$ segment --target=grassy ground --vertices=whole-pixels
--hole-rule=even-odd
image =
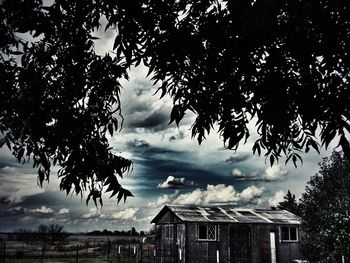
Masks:
[[[5,263],[41,263],[41,258],[42,257],[32,257],[30,258],[9,258],[5,259]],[[51,257],[49,258],[45,258],[42,262],[43,263],[76,263],[76,258],[74,257]],[[95,258],[87,257],[89,258],[84,257],[80,257],[78,260],[79,263],[102,263],[111,262],[101,258]]]
[[[109,260],[105,259],[106,258],[92,257],[79,257],[78,262],[79,263],[137,263],[136,258],[113,258]],[[12,258],[6,258],[4,262],[5,263],[41,263],[41,258],[41,257],[20,258],[16,258],[14,257]],[[74,257],[46,257],[42,262],[43,263],[76,263],[76,258]],[[143,262],[148,262],[147,260]]]

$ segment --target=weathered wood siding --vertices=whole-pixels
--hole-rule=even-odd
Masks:
[[[297,242],[285,242],[281,241],[281,235],[280,231],[277,232],[278,234],[277,258],[279,263],[288,262],[292,261],[294,259],[302,259],[303,257],[300,251],[300,239],[302,235],[302,230],[301,232],[299,227],[298,229],[298,233],[299,241]]]
[[[286,242],[281,240],[281,233],[280,226],[276,224],[227,223],[203,222],[182,222],[172,211],[167,211],[155,221],[156,239],[156,263],[172,262],[191,263],[217,263],[217,261],[227,263],[271,263],[271,232],[275,232],[276,257],[277,263],[289,262],[294,259],[302,258],[299,249],[299,242]],[[209,225],[216,226],[216,240],[199,240],[199,234],[198,229],[199,225]],[[172,238],[166,238],[166,229],[170,224],[173,228],[173,234]],[[299,241],[302,234],[298,231]]]
[[[187,232],[186,259],[185,263],[197,263],[195,262],[216,263],[217,261],[217,253],[219,253],[219,262],[229,262],[230,239],[229,238],[229,225],[217,224],[211,224],[216,226],[217,235],[215,241],[209,241],[199,240],[198,233],[198,223],[187,223]]]
[[[169,211],[163,215],[165,216],[160,218],[155,227],[156,233],[156,242],[155,246],[156,252],[156,262],[162,263],[171,262],[178,262],[178,240],[181,239],[183,234],[181,234],[183,230],[179,223],[182,222]],[[173,227],[172,238],[165,238],[167,229],[170,224]]]

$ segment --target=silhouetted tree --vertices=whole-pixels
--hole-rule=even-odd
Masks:
[[[135,227],[132,227],[131,231],[131,235],[134,236],[136,236],[140,234],[136,231]]]
[[[37,232],[43,239],[56,240],[61,240],[66,238],[67,237],[67,233],[63,231],[64,227],[62,225],[54,224],[44,225],[46,224],[42,224],[37,227]]]
[[[339,262],[342,255],[350,258],[350,163],[343,157],[341,153],[333,152],[332,156],[324,159],[321,164],[319,173],[312,177],[307,186],[305,192],[300,200],[301,216],[305,233],[304,239],[302,241],[304,253],[307,258],[312,261],[333,262]]]
[[[350,43],[349,1],[312,0],[298,1],[247,0],[229,1],[205,0],[152,1],[148,0],[131,1],[55,0],[51,6],[44,6],[41,0],[24,1],[16,0],[1,1],[0,51],[0,129],[4,134],[0,145],[7,145],[20,162],[32,157],[34,167],[38,168],[38,183],[48,180],[52,163],[60,165],[61,190],[78,194],[88,190],[87,202],[91,199],[102,204],[101,193],[104,187],[119,201],[132,195],[117,181],[132,167],[132,162],[112,153],[106,135],[112,134],[121,127],[119,91],[119,80],[127,77],[126,70],[133,65],[146,64],[155,83],[160,83],[161,96],[170,93],[174,103],[170,119],[178,124],[188,110],[198,115],[192,127],[192,134],[201,143],[216,123],[227,148],[235,149],[250,136],[247,126],[252,117],[257,121],[257,137],[252,150],[260,155],[262,151],[272,164],[282,155],[295,164],[301,159],[299,152],[307,152],[312,148],[319,152],[319,145],[315,137],[319,129],[322,144],[326,147],[337,136],[346,157],[350,160],[350,149],[346,133],[350,131],[349,47]],[[94,31],[99,30],[102,17],[108,19],[105,29],[114,28],[117,34],[113,45],[114,55],[97,55],[94,50]],[[29,40],[21,32],[33,38]]]
[[[286,210],[296,215],[300,215],[300,210],[294,194],[291,193],[289,189],[287,193],[284,197],[284,200],[279,203],[277,207],[277,208]]]

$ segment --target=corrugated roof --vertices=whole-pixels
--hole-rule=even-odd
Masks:
[[[298,217],[291,213],[285,210],[275,210],[253,209],[230,207],[210,207],[190,206],[170,205],[166,205],[160,212],[151,222],[155,222],[158,217],[164,212],[168,210],[172,211],[181,221],[194,222],[205,222],[228,223],[250,223],[273,224],[300,224]]]

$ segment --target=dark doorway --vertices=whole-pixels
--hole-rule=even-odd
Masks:
[[[251,230],[250,226],[232,226],[230,229],[230,240],[231,262],[240,263],[250,263],[251,261]]]

